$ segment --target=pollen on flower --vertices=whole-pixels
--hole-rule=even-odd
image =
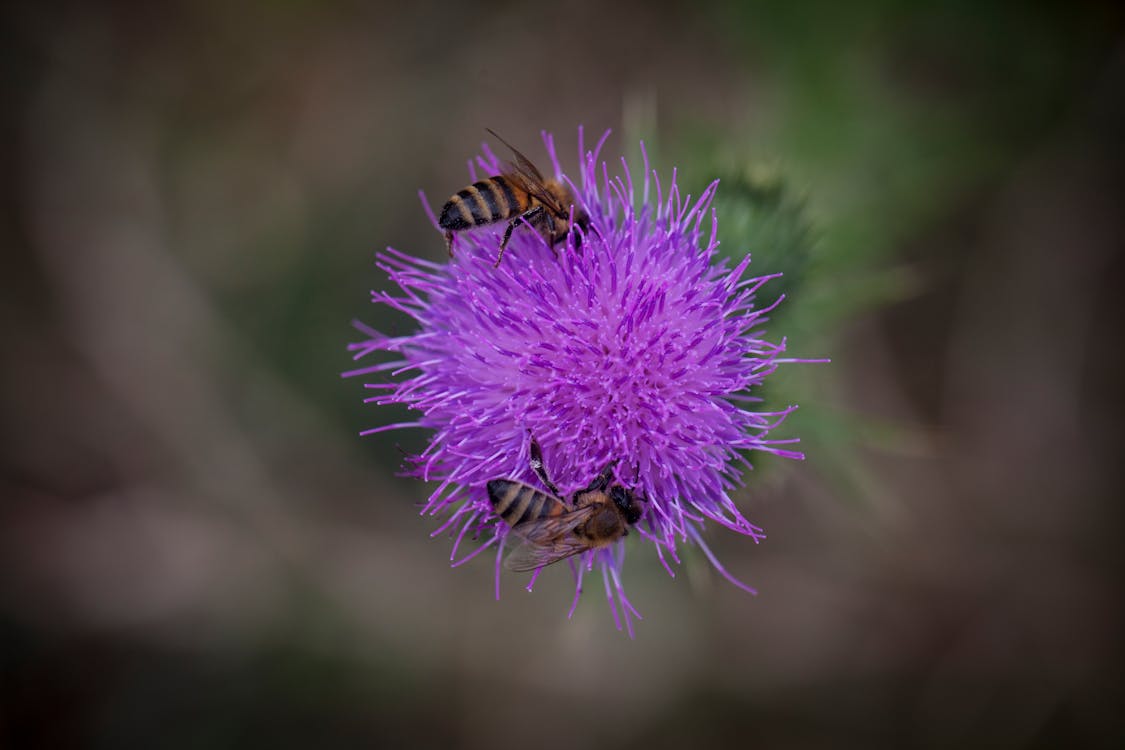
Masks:
[[[482,227],[459,235],[456,256],[439,265],[390,248],[377,255],[377,264],[399,288],[398,293],[372,292],[372,300],[412,316],[418,330],[393,338],[357,322],[364,339],[349,346],[356,360],[380,359],[343,375],[372,377],[370,404],[405,404],[418,414],[416,421],[377,426],[363,434],[410,427],[433,430],[427,449],[409,459],[412,475],[437,483],[422,512],[442,519],[433,533],[453,536],[451,563],[457,567],[490,549],[494,558],[497,597],[504,551],[524,541],[494,511],[485,488],[490,480],[510,478],[546,491],[531,465],[529,435],[542,445],[544,465],[565,500],[586,486],[614,461],[614,481],[646,500],[636,530],[672,576],[679,543],[695,544],[725,578],[754,594],[720,565],[700,533],[708,520],[760,541],[765,533],[741,514],[728,492],[742,484],[750,450],[803,459],[788,446],[797,440],[767,437],[795,407],[774,411],[754,411],[760,400],[754,390],[778,367],[786,342],[764,340],[761,326],[779,301],[756,308],[755,293],[774,276],[749,276],[749,254],[736,264],[717,258],[715,182],[698,197],[682,196],[674,175],[664,185],[644,157],[643,179],[635,183],[624,159],[616,177],[599,158],[606,136],[587,152],[579,130],[579,179],[564,176],[550,135],[543,136],[555,173],[590,220],[554,247],[528,227],[516,228],[500,266],[493,267],[505,224]],[[616,626],[632,632],[637,612],[625,595],[621,577],[627,545],[621,540],[604,547],[581,551],[566,560],[575,580],[574,611],[587,574],[600,573]],[[486,145],[483,156],[470,163],[471,179],[499,174],[505,166]],[[469,551],[467,538],[482,540]]]

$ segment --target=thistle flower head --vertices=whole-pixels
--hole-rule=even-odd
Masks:
[[[419,414],[415,422],[379,426],[366,433],[414,426],[434,431],[427,449],[410,459],[412,475],[437,483],[422,513],[443,518],[434,534],[449,533],[455,538],[451,559],[456,566],[491,548],[495,556],[497,597],[504,549],[511,546],[511,529],[493,513],[486,490],[488,481],[508,477],[542,488],[530,466],[529,435],[538,439],[548,473],[566,497],[585,486],[613,461],[615,481],[646,500],[636,529],[672,576],[679,543],[697,544],[720,573],[752,594],[714,559],[701,533],[708,520],[760,541],[764,532],[741,515],[728,493],[742,482],[749,450],[803,458],[767,436],[795,406],[779,412],[755,411],[756,389],[777,366],[785,343],[764,340],[762,326],[771,308],[755,307],[755,292],[772,277],[748,275],[749,255],[736,264],[716,257],[715,182],[697,198],[682,195],[675,179],[663,184],[645,159],[643,179],[635,182],[623,158],[617,176],[598,157],[605,138],[587,152],[579,130],[579,170],[575,181],[563,175],[550,135],[543,136],[556,175],[569,187],[590,223],[554,247],[527,226],[515,229],[500,267],[494,267],[504,223],[459,234],[453,259],[440,265],[387,248],[376,261],[400,289],[395,293],[372,292],[372,300],[412,316],[418,329],[407,336],[390,337],[357,323],[367,338],[350,346],[357,360],[390,352],[394,357],[344,374],[380,376],[369,402],[405,404]],[[569,559],[577,602],[586,573],[601,573],[615,622],[632,632],[632,618],[639,616],[624,594],[621,577],[625,540]],[[471,178],[502,173],[503,163],[485,146],[484,155],[470,164]],[[466,553],[466,536],[482,540]]]

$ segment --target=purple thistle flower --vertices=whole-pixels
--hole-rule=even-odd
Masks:
[[[664,186],[644,156],[644,181],[635,185],[623,158],[621,176],[612,177],[598,158],[608,132],[591,152],[585,151],[579,129],[579,184],[563,176],[550,135],[542,134],[554,168],[592,220],[589,232],[551,248],[538,233],[522,226],[515,231],[500,267],[493,268],[504,223],[460,233],[451,262],[438,265],[389,248],[376,259],[402,293],[372,292],[372,298],[416,319],[417,332],[392,338],[357,322],[366,339],[348,346],[357,360],[385,351],[394,359],[347,372],[345,376],[389,374],[388,380],[366,384],[377,392],[368,403],[406,405],[420,414],[416,421],[375,427],[362,435],[413,426],[435,430],[428,447],[411,461],[411,475],[439,482],[421,512],[445,518],[434,534],[453,535],[453,567],[494,548],[498,598],[501,560],[511,531],[493,512],[485,489],[489,479],[510,478],[541,487],[530,467],[529,434],[539,439],[550,476],[568,498],[616,459],[615,480],[648,500],[636,529],[673,577],[678,543],[696,543],[722,576],[752,594],[756,592],[727,573],[703,540],[702,527],[709,520],[760,541],[764,531],[744,518],[727,492],[741,483],[748,450],[801,459],[803,455],[782,446],[798,441],[768,439],[768,435],[796,406],[777,412],[752,411],[759,399],[752,392],[781,363],[786,344],[763,340],[761,327],[773,307],[755,308],[755,292],[774,276],[748,277],[749,255],[733,266],[716,258],[717,217],[710,205],[718,183],[712,183],[696,201],[681,195],[674,178]],[[621,578],[626,546],[624,541],[568,559],[575,580],[574,611],[587,573],[600,572],[616,626],[632,632],[632,617],[641,617],[624,594]],[[469,163],[471,176],[499,174],[504,166],[485,144],[483,157]],[[485,540],[471,552],[461,552],[466,535]]]

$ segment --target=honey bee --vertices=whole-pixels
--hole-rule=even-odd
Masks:
[[[628,535],[630,526],[634,525],[642,515],[641,503],[645,501],[630,490],[612,481],[614,462],[610,463],[588,486],[574,494],[568,503],[561,498],[561,493],[548,476],[542,458],[542,450],[533,436],[531,442],[531,466],[536,475],[551,494],[514,480],[496,479],[486,483],[489,499],[496,513],[522,541],[508,557],[504,565],[514,571],[531,571],[592,549],[605,547]]]
[[[571,228],[571,207],[574,206],[574,225],[586,231],[590,223],[588,214],[577,205],[569,188],[559,180],[545,178],[531,161],[489,128],[489,133],[511,150],[517,162],[509,162],[504,173],[478,181],[454,194],[443,206],[438,222],[444,231],[448,252],[452,258],[454,233],[503,221],[508,221],[495,264],[499,266],[505,249],[516,226],[522,222],[537,231],[552,248],[566,238]]]

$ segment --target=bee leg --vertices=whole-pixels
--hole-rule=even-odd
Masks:
[[[454,233],[451,231],[446,231],[444,236],[446,241],[449,257],[453,257],[453,245]]]
[[[609,485],[612,480],[614,467],[617,462],[613,461],[607,465],[599,475],[584,489],[580,492],[600,492],[605,490]]]
[[[538,442],[532,434],[530,437],[530,454],[531,456],[530,465],[533,471],[543,484],[546,487],[557,497],[561,497],[561,493],[550,479],[543,461],[542,450]]]
[[[521,222],[525,223],[529,226],[538,230],[535,226],[545,212],[544,207],[541,205],[533,207],[508,223],[499,248],[499,252],[494,267],[499,267],[505,249],[516,226]]]
[[[522,222],[533,228],[540,218],[544,213],[544,209],[541,205],[530,209],[522,214],[511,220],[508,224],[500,246],[501,253],[505,249],[516,226]]]
[[[512,233],[519,220],[518,218],[508,223],[501,243],[497,258],[494,264],[494,268],[499,268],[504,252]]]
[[[548,212],[546,215],[546,235],[547,243],[551,251],[554,258],[558,260],[558,252],[555,246],[562,240],[565,239],[566,233],[564,233],[560,236],[558,235],[554,217]]]

